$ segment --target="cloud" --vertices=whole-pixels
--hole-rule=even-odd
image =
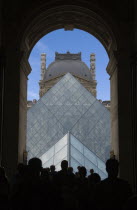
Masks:
[[[30,65],[33,66],[40,66],[40,61],[36,58],[38,57],[31,57],[29,60]]]
[[[49,56],[47,57],[53,58],[54,57],[54,53],[44,42],[40,41],[38,43],[37,41],[36,48],[39,52],[41,55],[41,53],[45,53]]]
[[[38,93],[32,91],[28,91],[28,99],[30,100],[35,99],[39,99],[39,97]]]

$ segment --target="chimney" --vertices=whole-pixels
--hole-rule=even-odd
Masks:
[[[45,79],[44,78],[44,76],[46,69],[46,55],[47,54],[43,53],[41,55],[41,80]]]
[[[94,80],[96,80],[96,67],[95,63],[96,59],[95,58],[95,54],[93,53],[91,54],[90,55],[90,69],[93,81]]]

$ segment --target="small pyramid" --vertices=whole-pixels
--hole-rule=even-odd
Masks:
[[[105,163],[101,160],[92,152],[86,147],[77,139],[69,132],[53,146],[45,153],[39,158],[42,160],[43,166],[44,168],[49,167],[52,165],[55,165],[57,171],[61,170],[61,164],[62,160],[67,160],[69,165],[69,166],[73,167],[74,173],[77,171],[77,167],[80,166],[85,166],[87,170],[87,175],[91,174],[90,173],[90,168],[94,169],[94,172],[98,173],[101,177],[103,179],[107,177],[106,171],[105,168]]]

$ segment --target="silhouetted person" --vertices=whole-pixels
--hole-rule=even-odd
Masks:
[[[48,172],[47,168],[43,168],[41,171],[41,180],[46,183],[47,181],[48,183],[50,179],[49,178],[49,170]]]
[[[73,172],[73,167],[68,167],[68,175],[69,185],[70,187],[74,187],[75,183],[75,174]]]
[[[77,204],[78,206],[77,207],[81,210],[87,209],[88,201],[88,180],[86,176],[87,175],[87,171],[85,167],[83,166],[82,165],[79,169],[79,177],[77,179],[77,198],[78,204]]]
[[[55,165],[51,165],[50,168],[50,172],[49,173],[51,182],[52,181],[54,181],[54,177],[57,175],[57,171],[55,171],[56,167],[55,169]]]
[[[7,178],[5,174],[5,171],[3,167],[0,167],[0,209],[4,210],[8,209],[9,206],[7,205],[9,204],[8,201],[9,188],[9,184]]]
[[[81,167],[82,166],[79,166],[77,167],[78,173],[79,171]]]
[[[18,209],[19,207],[20,201],[21,195],[20,197],[21,192],[20,192],[24,183],[25,177],[26,175],[27,177],[28,170],[27,172],[28,168],[28,167],[22,163],[19,163],[17,167],[17,170],[15,174],[12,178],[10,182],[10,198],[9,196],[11,204],[14,209]]]
[[[124,204],[130,196],[131,194],[131,190],[129,185],[128,182],[119,178],[117,178],[118,174],[119,163],[118,162],[116,159],[108,159],[106,163],[106,170],[108,174],[108,178],[107,178],[100,182],[99,186],[98,184],[95,193],[95,205],[96,209],[122,209],[122,208]]]
[[[35,158],[30,159],[28,163],[29,171],[30,175],[33,177],[37,177],[37,179],[40,175],[40,173],[42,169],[42,162],[39,158],[33,157]]]
[[[92,173],[92,174],[88,176],[88,181],[90,186],[93,185],[95,185],[101,182],[101,178],[99,174],[97,173]]]
[[[74,197],[73,199],[72,194],[73,192],[71,182],[72,181],[70,176],[68,172],[68,162],[67,160],[63,160],[61,163],[61,169],[58,173],[57,176],[58,192],[60,196],[59,198],[60,202],[59,208],[64,210],[65,209],[69,209],[73,207],[73,201]]]
[[[13,209],[23,210],[26,209],[34,209],[32,210],[39,209],[43,209],[43,203],[45,200],[46,195],[47,196],[46,191],[47,193],[48,189],[43,189],[44,185],[42,185],[41,176],[40,178],[42,167],[42,163],[40,159],[38,158],[33,158],[29,160],[27,168],[27,173],[23,181],[19,186],[18,195],[20,196],[16,197],[16,201],[18,204],[18,206],[15,206],[15,204]],[[49,200],[47,198],[46,203],[46,204],[49,209],[49,204],[48,202]],[[43,193],[45,190],[45,194]]]
[[[88,203],[89,201],[89,206],[93,206],[92,202],[93,204],[93,198],[95,193],[96,187],[101,181],[101,178],[99,174],[97,173],[92,172],[88,177],[88,181],[89,195],[89,199]]]
[[[47,167],[45,169],[48,173],[49,174],[50,173],[50,169],[51,168]]]
[[[61,163],[61,171],[65,171],[63,172],[67,171],[68,167],[68,161],[67,160],[63,160]]]
[[[94,172],[94,169],[90,169],[90,174],[91,176]]]
[[[46,207],[49,209],[49,208],[51,209],[55,209],[56,205],[58,201],[58,197],[55,186],[54,187],[55,183],[53,181],[50,177],[50,175],[49,168],[43,168],[41,171],[41,197],[43,202],[43,206],[45,206],[44,204],[45,202],[46,201]],[[47,202],[46,200],[48,200]]]
[[[71,175],[73,174],[74,176],[73,169],[72,167],[68,167],[68,174]]]
[[[8,180],[6,176],[5,171],[3,167],[0,167],[0,195],[8,195],[9,191],[9,185]]]
[[[89,185],[91,182],[91,177],[94,172],[94,170],[92,169],[90,169],[90,176],[89,174],[88,179]]]
[[[68,161],[67,160],[63,160],[61,163],[61,169],[62,170],[58,171],[57,177],[58,181],[58,185],[61,187],[63,185],[67,185],[68,179]]]
[[[77,179],[80,175],[79,172],[81,166],[78,166],[77,169],[78,170],[75,174]]]
[[[51,165],[50,168],[50,173],[52,174],[56,173],[55,168],[56,170],[55,165]]]
[[[93,173],[94,175],[94,169],[90,169],[90,175],[89,174],[88,178],[89,180],[91,175],[92,176]]]
[[[11,188],[14,188],[16,184],[17,186],[22,180],[23,179],[26,172],[26,165],[22,164],[24,163],[19,163],[17,167],[17,170],[15,174],[12,178],[10,182],[11,191],[12,190],[16,190]]]

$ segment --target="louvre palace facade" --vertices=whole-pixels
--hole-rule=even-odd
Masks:
[[[96,73],[95,58],[95,54],[92,53],[90,56],[90,70],[88,67],[81,59],[81,53],[75,54],[68,52],[65,54],[61,54],[57,52],[55,54],[55,61],[53,62],[46,68],[46,54],[41,54],[41,79],[39,83],[40,87],[39,97],[40,95],[40,97],[44,95],[50,88],[60,80],[62,76],[63,76],[68,72],[70,73],[79,80],[80,83],[96,97],[96,87],[97,83],[95,79]]]
[[[40,94],[40,99],[36,102],[33,105],[27,112],[27,145],[28,159],[29,159],[35,156],[39,157],[43,163],[43,167],[48,167],[53,164],[55,165],[57,170],[60,170],[60,162],[65,159],[69,161],[69,166],[73,167],[75,172],[77,170],[77,166],[82,165],[86,167],[88,171],[92,168],[104,179],[106,177],[105,162],[109,157],[111,147],[110,142],[110,113],[105,106],[96,99],[96,87],[97,83],[95,79],[95,54],[91,54],[90,59],[91,64],[89,68],[81,59],[81,53],[73,54],[69,52],[65,54],[55,53],[55,61],[53,62],[46,68],[46,54],[41,54],[41,79],[39,83],[40,87],[39,96]]]

